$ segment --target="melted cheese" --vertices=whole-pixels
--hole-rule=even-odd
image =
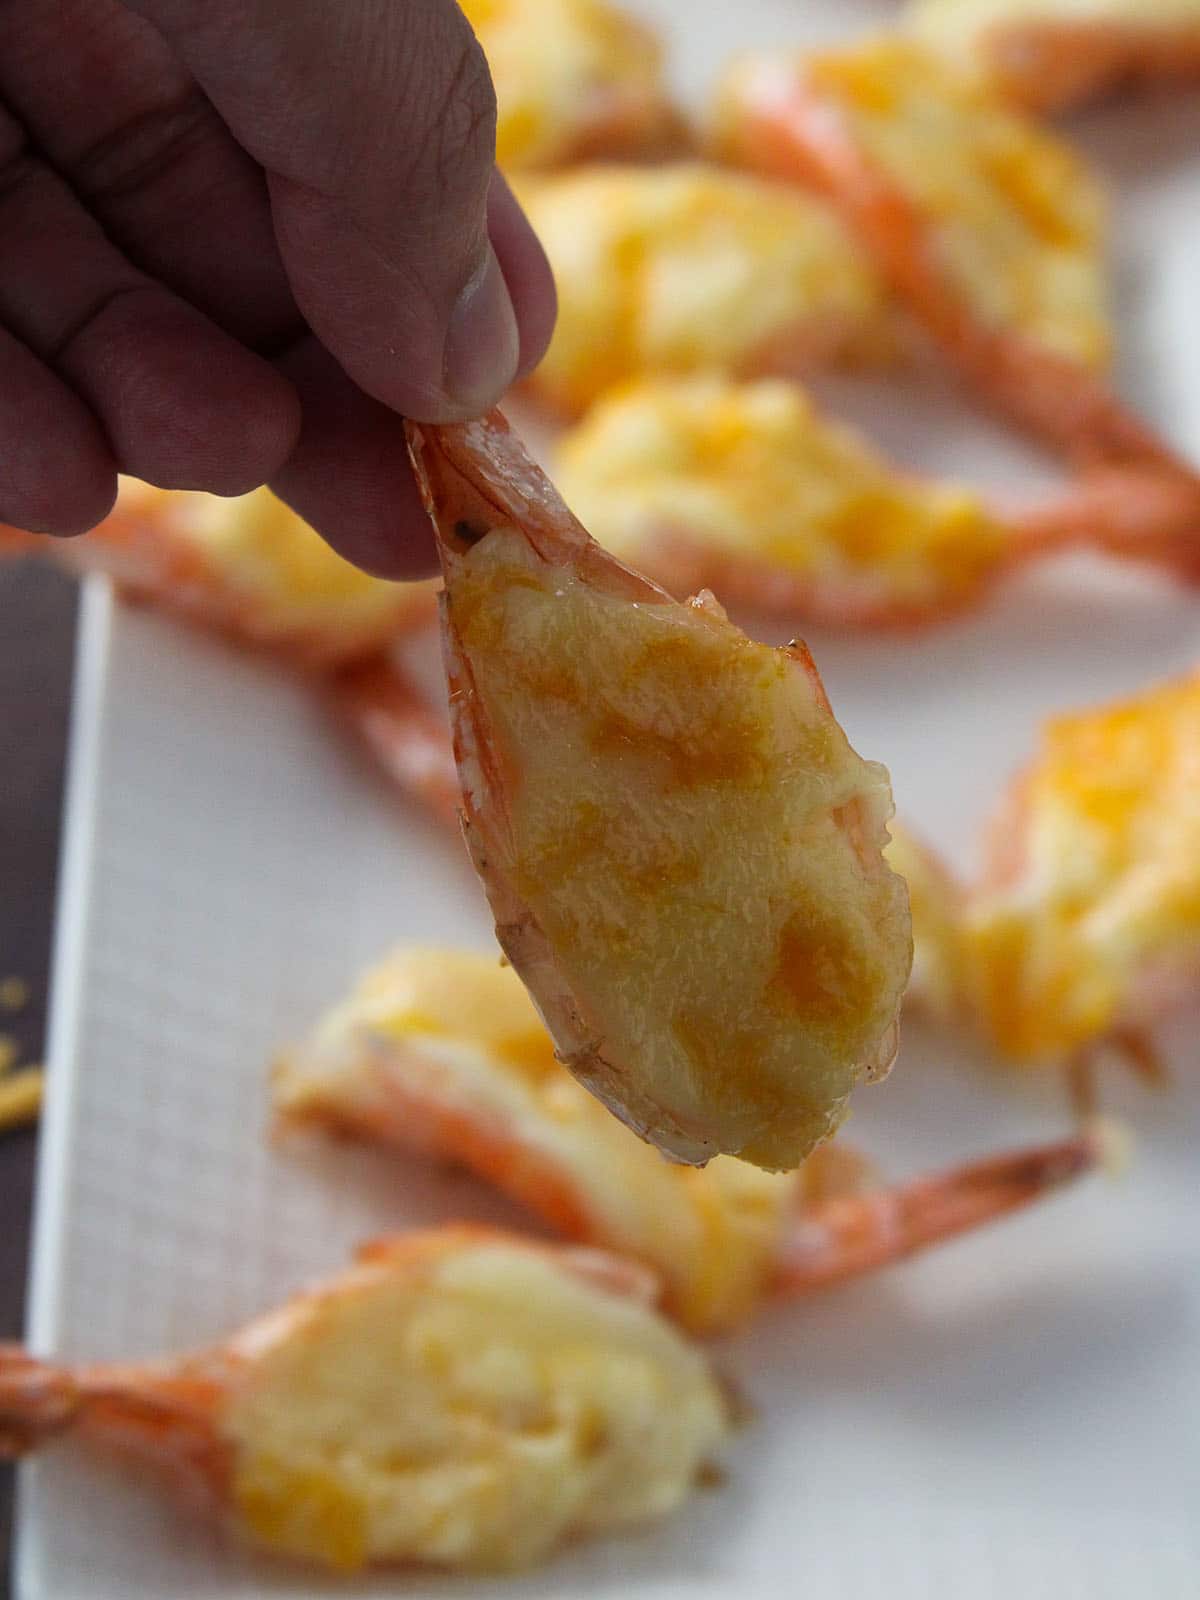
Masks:
[[[559,446],[558,485],[569,505],[599,543],[635,564],[674,532],[714,554],[748,555],[805,578],[847,606],[952,604],[974,592],[1004,554],[1005,538],[975,495],[957,488],[905,479],[883,464],[853,432],[820,418],[800,389],[778,381],[740,385],[709,378],[675,382],[649,380],[607,396]]]
[[[551,1042],[519,978],[495,958],[448,950],[403,950],[366,975],[351,996],[323,1019],[311,1038],[282,1062],[274,1081],[276,1104],[286,1116],[324,1114],[340,1122],[411,1140],[412,1100],[464,1118],[483,1135],[473,1146],[474,1166],[487,1166],[481,1152],[489,1132],[496,1134],[496,1180],[511,1183],[515,1164],[528,1173],[536,1162],[545,1165],[583,1213],[590,1239],[651,1264],[664,1281],[672,1311],[691,1327],[731,1326],[749,1313],[771,1281],[779,1236],[798,1195],[795,1176],[769,1174],[722,1156],[700,1171],[673,1166],[620,1123],[555,1060]]]
[[[1057,719],[1045,731],[1042,752],[1019,788],[1021,811],[1018,838],[999,841],[1001,848],[1022,852],[1016,869],[976,896],[968,920],[968,949],[977,999],[999,1047],[1015,1059],[1058,1060],[1136,1015],[1148,982],[1195,970],[1200,963],[1200,675],[1103,709]]]
[[[651,144],[674,120],[663,80],[662,53],[657,41],[641,23],[602,0],[463,0],[462,7],[488,58],[498,100],[497,159],[506,168],[547,166],[610,147],[620,150]]]
[[[239,621],[256,637],[267,639],[296,632],[354,637],[377,631],[385,638],[390,623],[407,616],[432,584],[395,584],[371,577],[341,557],[308,525],[265,487],[238,498],[223,498],[199,492],[158,490],[131,478],[122,481],[119,510],[161,524],[172,537],[199,556],[240,609]]]
[[[909,833],[893,822],[885,856],[891,868],[905,880],[908,888],[913,931],[913,969],[905,1000],[943,1021],[951,1020],[961,1009],[964,993],[962,907],[960,890],[938,860]]]
[[[558,286],[559,317],[549,351],[533,378],[534,389],[556,406],[576,413],[612,384],[644,374],[754,371],[795,346],[872,361],[890,354],[893,344],[891,317],[879,279],[827,207],[788,188],[714,168],[688,165],[653,169],[592,168],[520,185],[520,196],[550,258]]]
[[[944,272],[980,318],[1093,368],[1105,365],[1111,353],[1111,326],[1104,269],[1105,206],[1095,179],[1068,145],[1008,106],[982,75],[955,65],[946,57],[902,36],[888,36],[849,50],[815,54],[804,59],[803,72],[812,92],[831,101],[866,154],[915,205],[932,227],[933,246]]]
[[[544,564],[517,531],[500,525],[473,546],[447,590],[447,614],[502,773],[508,824],[502,871],[550,944],[556,977],[595,1044],[571,1054],[571,1070],[657,1141],[693,1160],[725,1151],[768,1168],[792,1168],[838,1125],[855,1080],[888,1064],[896,1010],[912,958],[905,892],[880,858],[891,804],[885,771],[852,751],[810,671],[790,655],[749,641],[713,604],[630,603],[582,583],[569,569]]]
[[[726,1407],[703,1359],[657,1313],[588,1282],[549,1255],[508,1243],[471,1243],[418,1268],[366,1267],[336,1293],[315,1297],[253,1361],[227,1407],[222,1431],[234,1448],[233,1493],[237,1523],[252,1539],[277,1551],[350,1571],[369,1562],[424,1561],[455,1566],[511,1568],[533,1563],[571,1533],[608,1530],[665,1514],[682,1502],[727,1427]]]

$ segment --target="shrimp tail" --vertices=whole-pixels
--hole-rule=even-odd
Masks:
[[[187,1496],[199,1502],[223,1495],[230,1473],[229,1448],[220,1435],[215,1421],[235,1363],[223,1359],[220,1353],[195,1362],[69,1367],[35,1358],[16,1345],[0,1345],[0,1460],[24,1457],[65,1432],[75,1431],[131,1459],[152,1462],[166,1472]]]
[[[1035,19],[990,27],[981,41],[989,67],[1007,95],[1030,109],[1046,113],[1069,110],[1127,87],[1139,88],[1155,84],[1181,84],[1200,78],[1200,24],[1193,22],[1170,23],[1105,21],[1084,15],[1078,20]]]
[[[33,533],[8,525],[0,524],[0,560],[15,559],[35,552],[40,548],[45,548],[46,536]]]
[[[34,1358],[17,1345],[1,1345],[0,1350],[0,1459],[16,1459],[28,1453],[50,1438],[71,1428],[77,1420],[84,1405],[84,1394],[76,1379],[63,1367]]]
[[[940,1242],[980,1227],[1027,1205],[1098,1167],[1106,1157],[1106,1143],[1100,1131],[1086,1131],[1061,1141],[990,1158],[886,1190],[838,1197],[806,1207],[796,1216],[776,1259],[776,1288],[785,1294],[798,1296],[902,1260]]]
[[[1022,559],[1083,545],[1114,556],[1159,567],[1190,583],[1200,583],[1200,484],[1180,475],[1132,467],[1088,470],[1066,493],[1018,513],[1009,519],[1016,555]]]

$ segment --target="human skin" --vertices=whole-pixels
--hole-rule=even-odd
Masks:
[[[14,0],[0,9],[0,521],[61,536],[91,528],[112,508],[119,471],[162,486],[237,495],[266,482],[348,558],[378,575],[409,578],[432,570],[432,547],[404,450],[401,416],[445,422],[479,415],[542,355],[555,316],[552,278],[535,237],[494,164],[495,102],[485,59],[453,0],[359,0],[339,6],[303,0]]]

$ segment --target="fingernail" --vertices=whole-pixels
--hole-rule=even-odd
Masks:
[[[448,399],[471,416],[480,415],[497,401],[516,377],[520,354],[520,337],[514,308],[496,252],[488,241],[481,264],[463,290],[452,313],[445,340],[443,382]]]

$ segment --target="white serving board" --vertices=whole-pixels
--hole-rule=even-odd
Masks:
[[[1123,1181],[1095,1180],[989,1233],[811,1303],[776,1308],[717,1352],[759,1412],[726,1455],[727,1481],[645,1535],[576,1547],[538,1573],[507,1582],[395,1573],[346,1585],[232,1551],[139,1480],[64,1446],[23,1471],[17,1568],[18,1600],[198,1600],[349,1593],[647,1599],[803,1596],[808,1600],[1189,1599],[1200,1592],[1200,1247],[1195,1226],[1200,1050],[1186,1021],[1174,1031],[1177,1087],[1161,1097],[1115,1081],[1108,1098],[1137,1128],[1137,1160]],[[470,1181],[350,1149],[268,1146],[265,1072],[273,1050],[305,1029],[362,965],[396,941],[490,943],[482,899],[465,863],[439,830],[400,806],[303,687],[279,671],[150,616],[117,608],[97,585],[86,594],[71,765],[29,1334],[37,1350],[95,1359],[160,1355],[212,1339],[343,1260],[356,1241],[390,1228],[467,1215],[522,1222]],[[961,863],[1002,781],[1029,753],[1040,716],[1126,690],[1193,662],[1200,653],[1198,600],[1162,583],[1075,560],[1024,578],[983,614],[911,641],[809,636],[840,715],[858,748],[891,763],[900,809]],[[1200,95],[1103,112],[1078,128],[1118,187],[1118,261],[1128,386],[1142,405],[1200,459]],[[1055,1086],[1002,1081],[952,1043],[911,1027],[893,1079],[860,1094],[851,1134],[899,1176],[1064,1130],[1067,1116]],[[752,0],[734,7],[644,4],[674,36],[682,87],[696,94],[731,48],[843,31],[889,14],[891,5]],[[917,428],[910,409],[854,394],[848,399],[910,459],[1010,479],[1023,454],[953,403],[941,405],[936,432]]]

